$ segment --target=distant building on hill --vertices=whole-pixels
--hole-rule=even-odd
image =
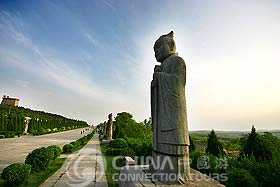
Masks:
[[[2,100],[1,104],[6,105],[8,105],[18,107],[19,103],[19,99],[17,98],[11,98],[8,96],[4,95],[2,99]]]

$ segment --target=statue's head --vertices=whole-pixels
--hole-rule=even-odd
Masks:
[[[168,57],[176,52],[176,47],[175,42],[173,38],[173,36],[174,34],[172,30],[169,34],[163,35],[155,42],[154,47],[155,56],[158,62],[162,62]]]

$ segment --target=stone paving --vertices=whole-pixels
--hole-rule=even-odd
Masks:
[[[60,169],[42,184],[40,187],[99,187],[108,187],[107,180],[105,174],[105,160],[101,152],[99,140],[99,135],[95,134],[93,138],[89,142],[86,146],[79,151],[68,156],[68,158]]]
[[[81,130],[84,130],[84,128],[82,129],[78,129],[50,134],[38,136],[25,136],[14,138],[0,139],[0,174],[4,168],[9,165],[13,163],[20,162],[24,162],[27,155],[29,153],[33,150],[37,148],[52,145],[57,145],[61,147],[65,144],[71,142],[80,138],[90,133],[90,131],[85,131],[85,133],[81,135]]]

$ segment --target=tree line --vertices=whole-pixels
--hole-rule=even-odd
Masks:
[[[60,115],[48,113],[43,111],[35,111],[28,108],[20,107],[16,107],[4,105],[0,105],[0,132],[8,132],[6,131],[17,133],[19,134],[23,132],[25,127],[25,117],[29,117],[31,118],[28,129],[28,132],[32,134],[37,135],[43,134],[56,131],[72,129],[77,128],[87,127],[88,125],[86,122],[78,120],[72,119],[67,118]]]
[[[279,186],[280,182],[280,155],[279,151],[280,147],[280,139],[272,135],[272,133],[266,132],[263,134],[258,134],[254,126],[253,126],[250,133],[242,136],[237,143],[240,146],[238,155],[228,155],[223,147],[223,145],[213,129],[208,135],[207,142],[207,146],[204,151],[202,150],[195,150],[195,146],[191,150],[190,156],[193,162],[191,163],[192,168],[196,169],[203,173],[204,173],[230,187],[241,186],[251,187],[270,186]],[[202,161],[203,163],[203,167],[200,166],[202,157],[207,159]],[[200,163],[196,162],[200,160]]]
[[[222,138],[217,136],[213,129],[205,138],[204,135],[190,134],[190,159],[191,167],[230,187],[241,186],[251,187],[272,186],[279,186],[280,182],[280,139],[268,132],[261,134],[258,133],[253,125],[250,133],[244,135],[240,138]],[[133,118],[132,114],[125,112],[118,113],[113,122],[113,140],[106,148],[106,155],[117,156],[121,155],[134,157],[135,156],[147,156],[152,155],[152,125],[150,119],[143,122],[136,122]]]

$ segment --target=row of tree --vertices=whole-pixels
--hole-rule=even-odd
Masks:
[[[266,132],[262,135],[258,134],[254,126],[253,125],[250,133],[245,135],[241,138],[240,139],[241,148],[240,153],[240,157],[255,157],[253,158],[260,162],[263,161],[271,161],[280,148],[280,143],[279,139],[275,136],[272,135],[272,133]],[[217,135],[216,135],[214,130],[212,130],[208,135],[207,143],[206,152],[215,156],[222,156],[224,153],[224,149],[222,144],[218,139]]]
[[[36,134],[38,133],[41,134],[48,130],[50,131],[54,129],[58,130],[61,129],[61,130],[85,127],[89,126],[86,122],[72,119],[69,119],[59,115],[48,113],[41,111],[34,111],[30,109],[22,107],[16,107],[4,105],[0,105],[0,131],[3,132],[8,131],[12,131],[16,133],[22,133],[25,127],[25,117],[30,117],[31,119],[29,125],[28,132]]]
[[[208,134],[207,145],[205,151],[208,156],[211,167],[205,170],[203,167],[200,171],[211,176],[214,174],[226,174],[228,179],[221,182],[230,187],[233,186],[245,186],[249,187],[270,186],[279,186],[280,182],[280,155],[279,151],[280,147],[280,141],[277,137],[272,135],[272,133],[265,132],[264,134],[258,134],[254,126],[253,126],[250,133],[240,138],[240,152],[239,156],[227,156],[224,151],[223,146],[216,135],[214,129]],[[226,161],[225,167],[219,168],[216,167],[220,160]],[[199,153],[198,156],[195,152],[196,159],[204,153]],[[200,168],[195,168],[196,164],[192,166],[196,169]]]
[[[9,115],[3,115],[3,113],[0,117],[0,131],[2,132],[9,131],[18,132],[22,132],[24,129],[24,123],[23,123],[25,119],[22,115],[11,114]]]

